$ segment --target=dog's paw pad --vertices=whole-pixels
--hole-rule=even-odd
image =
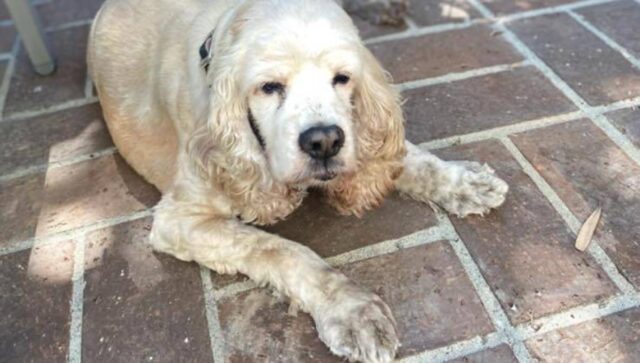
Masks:
[[[344,357],[352,361],[371,363],[384,363],[392,361],[399,345],[394,321],[389,309],[383,301],[375,295],[370,293],[359,292],[356,296],[351,297],[347,296],[341,299],[328,311],[316,320],[317,327],[321,338],[334,354]]]

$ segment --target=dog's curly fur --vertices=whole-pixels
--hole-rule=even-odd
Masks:
[[[379,297],[348,280],[308,248],[251,226],[271,223],[286,217],[300,205],[309,187],[318,187],[339,213],[360,215],[379,204],[393,188],[421,201],[437,203],[455,215],[482,214],[504,202],[507,187],[490,168],[473,163],[445,162],[405,141],[400,99],[385,71],[361,41],[351,20],[333,0],[107,0],[93,23],[88,50],[88,62],[111,134],[121,154],[138,172],[162,191],[164,197],[156,208],[150,242],[155,249],[188,261],[195,261],[220,273],[242,273],[259,283],[272,285],[313,316],[320,337],[335,354],[363,362],[387,362],[393,359],[399,343],[391,310]],[[319,123],[334,123],[344,130],[344,146],[319,168],[298,146],[298,135]],[[203,68],[199,51],[211,36],[210,62]],[[264,89],[264,85],[277,81],[277,93]]]

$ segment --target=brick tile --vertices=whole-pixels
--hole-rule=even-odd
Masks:
[[[515,13],[532,10],[561,5],[574,2],[574,0],[479,0],[497,15],[501,15]]]
[[[75,108],[26,120],[12,122],[0,124],[0,174],[9,174],[21,168],[54,162],[77,156],[89,154],[113,146],[106,127],[103,121],[100,106],[96,104]]]
[[[185,263],[167,255],[153,253],[146,242],[151,225],[151,219],[145,219],[97,231],[88,237],[85,254],[85,277],[86,283],[83,314],[83,342],[82,359],[88,362],[212,362],[211,352],[201,283],[198,265]]]
[[[443,241],[353,263],[340,269],[357,282],[375,291],[389,304],[395,315],[402,344],[398,356],[405,356],[446,345],[456,341],[491,332],[493,328],[463,269],[449,245]],[[287,314],[287,304],[277,301],[262,289],[256,289],[219,302],[221,325],[228,344],[231,362],[262,361],[297,362],[340,362],[338,358],[332,356],[317,337],[311,318],[300,312],[296,318]]]
[[[575,110],[575,106],[547,81],[542,74],[530,67],[525,67],[508,72],[505,72],[449,83],[407,91],[402,94],[407,100],[405,107],[407,138],[416,143],[478,131]]]
[[[636,146],[640,148],[640,108],[634,109],[625,109],[613,112],[606,115],[618,129],[630,139]]]
[[[633,97],[640,95],[640,71],[636,69],[621,55],[612,49],[581,25],[565,14],[557,14],[548,16],[527,19],[514,23],[512,27],[520,38],[550,67],[581,96],[591,105],[598,105]]]
[[[606,363],[613,362],[640,362],[640,309],[636,308],[613,315],[555,331],[528,340],[526,344],[534,357],[542,361],[551,363],[574,362]]]
[[[581,9],[578,11],[590,22],[605,33],[635,56],[640,58],[640,38],[638,35],[638,24],[640,24],[640,4],[633,1],[620,1],[612,3]]]
[[[414,22],[420,26],[429,26],[447,23],[456,23],[466,21],[480,16],[478,12],[465,0],[447,0],[443,1],[435,0],[413,0],[409,2],[409,15]]]
[[[520,61],[521,59],[508,44],[498,37],[491,36],[491,28],[484,26],[475,26],[470,28],[374,44],[369,47],[398,83],[443,75],[448,73],[465,71],[483,67]]]
[[[56,26],[76,21],[87,20],[93,19],[102,4],[105,0],[55,0],[37,6],[36,9],[45,27]]]
[[[35,249],[0,257],[0,330],[0,356],[5,363],[38,362],[66,362],[66,358],[68,346],[70,310],[72,261],[74,245],[71,241],[58,243],[55,249],[47,249],[47,254]]]
[[[485,217],[470,217],[463,219],[453,219],[453,223],[511,321],[516,324],[582,304],[599,301],[615,293],[616,289],[591,257],[573,248],[574,236],[550,204],[504,147],[495,140],[452,148],[439,152],[446,160],[472,160],[489,163],[510,186],[510,192],[505,204]]]
[[[362,39],[366,39],[395,33],[403,31],[407,29],[406,25],[399,26],[381,25],[376,25],[371,23],[356,16],[352,15],[352,19],[354,23],[358,29]]]
[[[10,14],[9,13],[4,1],[2,2],[0,2],[0,21],[5,20],[10,20],[11,18]]]
[[[264,229],[270,232],[306,245],[323,257],[332,257],[359,248],[387,240],[399,238],[435,225],[437,221],[431,208],[425,204],[397,195],[389,196],[381,206],[368,212],[361,218],[340,215],[323,201],[319,193],[313,192],[305,200],[302,206],[284,221]],[[245,279],[226,275],[213,274],[213,282],[215,286],[221,287]]]
[[[38,174],[21,178],[6,182],[0,183],[0,247],[6,247],[12,242],[25,240],[34,236],[38,222],[38,218],[42,204],[44,178],[44,174]]]
[[[142,180],[119,156],[116,155],[48,170],[45,174],[41,173],[12,180],[0,184],[0,226],[0,245],[6,245],[12,241],[24,240],[35,236],[39,237],[83,226],[105,218],[117,217],[145,209],[156,204],[160,196],[156,189]]]
[[[86,75],[86,47],[88,27],[76,27],[48,34],[51,51],[56,59],[57,69],[53,75],[45,77],[36,74],[29,61],[25,49],[21,47],[16,63],[5,105],[4,116],[14,113],[29,110],[36,110],[48,107],[63,102],[83,98],[84,94]]]
[[[640,287],[640,226],[632,216],[640,215],[640,167],[630,159],[598,128],[586,119],[524,133],[513,137],[514,142],[572,211],[581,220],[585,220],[596,207],[602,207],[603,213],[600,225],[596,232],[596,237],[599,243],[611,257],[621,271],[636,287]]]
[[[101,219],[121,216],[148,208],[156,204],[159,199],[159,193],[154,187],[144,182],[142,178],[133,171],[120,156],[116,155],[49,170],[46,175],[43,202],[36,231],[36,235],[40,236],[67,230],[91,223]]]
[[[508,346],[503,344],[499,346],[466,356],[462,358],[450,361],[449,363],[514,363],[518,362],[517,358],[513,354],[511,350]]]
[[[11,25],[7,25],[3,26],[0,26],[0,53],[11,53],[14,43],[16,39],[16,33],[15,28]]]

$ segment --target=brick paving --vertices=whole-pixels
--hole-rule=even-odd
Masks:
[[[504,206],[487,216],[456,219],[398,195],[391,196],[381,208],[362,217],[340,217],[313,195],[288,220],[266,229],[306,244],[357,282],[377,292],[388,302],[397,320],[402,346],[397,357],[404,362],[640,362],[640,355],[640,115],[640,1],[624,0],[525,0],[412,0],[405,28],[375,26],[355,19],[368,45],[389,70],[406,100],[407,137],[446,159],[488,162],[512,187]],[[151,251],[145,243],[152,222],[151,211],[160,194],[134,173],[118,155],[108,135],[86,71],[84,56],[88,25],[102,0],[42,0],[35,2],[60,68],[52,77],[38,77],[32,71],[4,6],[0,1],[0,362],[338,362],[318,339],[310,316],[289,311],[288,303],[240,276],[223,276]],[[591,247],[583,254],[572,247],[581,222],[597,207],[603,207],[603,216]]]

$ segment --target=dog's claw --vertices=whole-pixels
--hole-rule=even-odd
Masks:
[[[317,328],[321,339],[330,349],[334,354],[344,357],[350,360],[368,363],[384,363],[392,361],[399,346],[395,325],[395,321],[388,306],[376,295],[356,287],[350,287],[348,292],[344,293],[316,319]]]

